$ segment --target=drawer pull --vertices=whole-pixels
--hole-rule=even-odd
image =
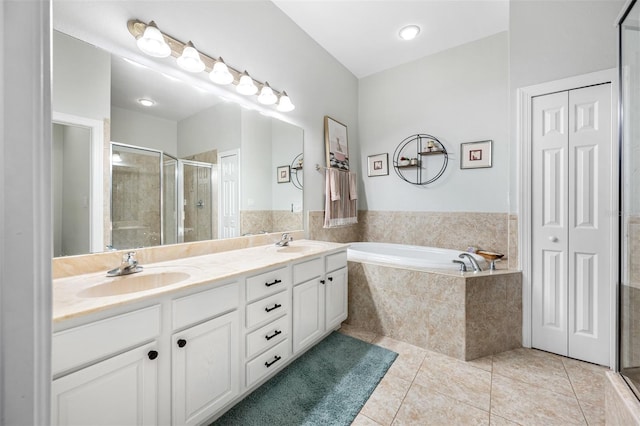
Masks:
[[[282,281],[278,279],[275,279],[274,281],[270,283],[266,282],[265,285],[266,286],[268,287],[281,283]]]
[[[270,340],[275,337],[281,334],[283,332],[280,330],[275,330],[273,334],[271,335],[266,335],[265,338],[267,341]]]
[[[277,355],[274,358],[274,360],[270,362],[265,362],[265,367],[269,368],[270,367],[274,364],[281,359],[281,357]]]
[[[185,345],[186,347],[187,341],[184,339],[179,339],[177,342],[178,347],[183,348]]]
[[[320,280],[320,283],[324,285],[325,284],[325,280]]]
[[[328,277],[329,282],[330,281],[333,281],[333,277]]]
[[[265,308],[265,311],[268,312],[272,311],[278,308],[283,307],[281,306],[283,305],[275,303],[277,304],[274,304],[274,306],[270,308],[268,307]]]
[[[151,360],[155,360],[158,356],[158,352],[154,350],[152,350],[148,352],[148,358]]]

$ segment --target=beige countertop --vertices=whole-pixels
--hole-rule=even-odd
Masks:
[[[72,276],[53,280],[53,319],[54,323],[155,297],[162,296],[184,289],[203,285],[215,281],[224,281],[240,275],[246,275],[259,270],[284,265],[291,261],[300,260],[336,250],[345,249],[350,245],[320,241],[298,240],[293,242],[287,247],[278,247],[273,244],[197,256],[143,265],[144,270],[138,273],[117,277],[106,277],[106,271]],[[159,274],[182,278],[179,282],[139,291],[132,291],[131,284],[152,279]],[[103,295],[114,289],[119,294]],[[108,292],[100,291],[108,287]]]

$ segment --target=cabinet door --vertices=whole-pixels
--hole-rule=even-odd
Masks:
[[[236,396],[239,391],[239,361],[240,357],[239,344],[239,326],[238,311],[230,313],[174,334],[172,340],[173,423],[182,425],[200,423]]]
[[[293,349],[294,353],[310,344],[322,335],[324,331],[324,311],[325,283],[324,279],[313,279],[304,283],[295,286],[293,290]]]
[[[156,357],[161,355],[156,352],[157,344],[154,342],[97,363],[76,372],[54,380],[52,384],[52,424],[58,425],[157,425],[158,399],[157,377],[158,373],[158,362]]]
[[[339,326],[347,317],[347,306],[348,278],[347,269],[346,267],[327,274],[326,281],[326,330],[330,330]]]

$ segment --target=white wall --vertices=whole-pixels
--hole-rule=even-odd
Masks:
[[[111,61],[109,53],[54,30],[53,35],[53,83],[52,99],[54,111],[100,120],[110,117]]]
[[[616,67],[617,63],[617,34],[616,19],[624,4],[624,0],[576,1],[554,1],[531,0],[527,1],[511,1],[509,17],[509,68],[511,109],[510,124],[510,135],[513,142],[510,161],[511,165],[510,178],[511,212],[517,212],[518,186],[518,154],[516,144],[516,92],[518,88]]]
[[[267,176],[276,176],[272,170],[271,119],[251,111],[241,111],[241,162],[240,167],[241,175],[240,206],[241,210],[272,210],[272,189],[271,180]]]
[[[178,122],[178,158],[184,158],[196,154],[216,149],[220,152],[240,148],[241,132],[240,115],[241,106],[231,103],[221,103],[184,119]]]
[[[152,116],[134,111],[115,107],[111,107],[111,141],[159,150],[176,157],[178,148],[177,147],[177,122]]]
[[[504,32],[467,44],[361,79],[359,102],[360,156],[364,192],[359,193],[359,209],[407,211],[453,211],[508,212],[508,167],[508,34]],[[425,186],[411,185],[401,180],[395,173],[392,166],[394,149],[404,138],[417,133],[426,133],[437,137],[445,146],[449,154],[449,164],[443,176],[432,184]],[[493,139],[493,168],[460,170],[460,143],[484,140]],[[367,156],[389,152],[390,176],[366,177]]]
[[[301,190],[295,187],[292,182],[286,183],[277,183],[276,173],[277,167],[284,165],[290,165],[295,157],[302,152],[302,146],[300,142],[303,138],[303,131],[299,128],[277,120],[272,120],[272,127],[271,141],[272,149],[272,167],[271,171],[272,195],[271,210],[281,210],[298,212],[302,210],[301,199]],[[290,178],[293,179],[293,173]]]

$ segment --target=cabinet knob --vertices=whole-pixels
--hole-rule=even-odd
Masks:
[[[148,352],[148,358],[151,360],[155,360],[158,356],[158,352],[154,350],[152,350]]]
[[[328,277],[329,282],[330,281],[333,281],[333,277]]]
[[[321,285],[322,284],[325,284],[325,280],[320,280]]]
[[[187,341],[184,339],[179,339],[177,342],[178,347],[183,348],[185,345],[186,347]]]

